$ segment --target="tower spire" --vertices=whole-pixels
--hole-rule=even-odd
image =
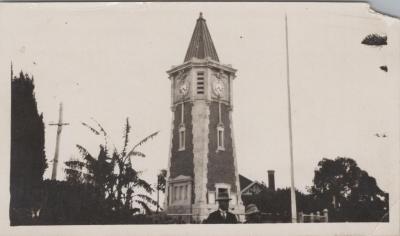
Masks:
[[[201,11],[197,20],[191,40],[185,56],[184,62],[191,60],[194,57],[200,59],[204,59],[210,57],[211,59],[220,62],[208,28],[206,24],[206,20],[203,18],[203,14]]]

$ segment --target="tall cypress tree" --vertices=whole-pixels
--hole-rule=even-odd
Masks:
[[[21,71],[18,77],[13,77],[11,81],[11,148],[10,191],[11,195],[10,206],[10,215],[11,225],[20,224],[24,224],[21,220],[21,212],[26,212],[25,215],[28,215],[32,208],[37,208],[41,203],[43,176],[44,172],[47,167],[44,146],[45,139],[44,136],[44,130],[43,115],[38,113],[37,104],[34,91],[34,80]]]

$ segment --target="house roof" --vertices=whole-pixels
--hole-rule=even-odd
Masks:
[[[204,59],[210,57],[211,59],[220,62],[209,31],[206,24],[206,20],[203,17],[201,12],[200,15],[195,26],[193,34],[188,48],[186,54],[184,62],[190,61],[193,57],[200,59]]]
[[[239,180],[240,188],[240,192],[245,192],[249,189],[253,188],[253,186],[258,186],[262,189],[266,189],[268,191],[270,190],[267,188],[261,183],[257,181],[253,181],[247,178],[242,175],[239,174]]]
[[[241,191],[245,189],[247,187],[255,181],[253,181],[247,178],[240,174],[239,175],[239,179],[240,189]]]

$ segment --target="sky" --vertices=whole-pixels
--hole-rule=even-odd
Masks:
[[[61,101],[64,105],[64,121],[71,124],[62,130],[58,174],[58,179],[64,179],[63,162],[80,156],[75,144],[86,146],[95,157],[102,139],[93,135],[81,122],[95,125],[92,117],[106,129],[116,147],[121,148],[124,123],[128,116],[132,125],[131,146],[145,136],[155,131],[160,131],[159,135],[140,148],[148,157],[134,159],[134,166],[143,171],[143,178],[154,184],[159,170],[167,167],[169,151],[171,120],[170,82],[166,73],[171,66],[182,64],[200,10],[205,18],[221,62],[238,69],[233,92],[233,121],[239,173],[253,180],[267,182],[267,170],[274,169],[277,188],[290,186],[289,159],[289,138],[287,105],[284,15],[288,15],[290,66],[293,120],[293,137],[296,187],[303,191],[311,185],[315,169],[322,158],[349,157],[376,179],[379,186],[386,191],[392,191],[394,182],[398,180],[399,132],[398,91],[400,73],[399,32],[399,20],[373,13],[366,4],[354,3],[179,3],[82,3],[72,4],[58,3],[53,4],[1,4],[0,9],[0,52],[0,71],[3,87],[9,86],[10,62],[13,61],[16,74],[21,70],[34,76],[36,97],[39,111],[43,113],[46,126],[46,154],[49,164],[44,178],[50,178],[56,138],[56,128],[47,124],[58,121],[58,106]],[[361,44],[362,39],[371,32],[388,35],[388,45],[380,48],[370,47]],[[377,138],[374,133],[385,133],[388,138]],[[386,64],[389,69],[387,73],[378,68]]]

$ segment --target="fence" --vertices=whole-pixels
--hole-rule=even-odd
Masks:
[[[324,209],[323,212],[322,216],[318,210],[316,213],[317,214],[311,213],[309,214],[305,214],[301,212],[299,214],[299,222],[302,223],[310,223],[325,222],[329,222],[328,211],[327,209]]]

